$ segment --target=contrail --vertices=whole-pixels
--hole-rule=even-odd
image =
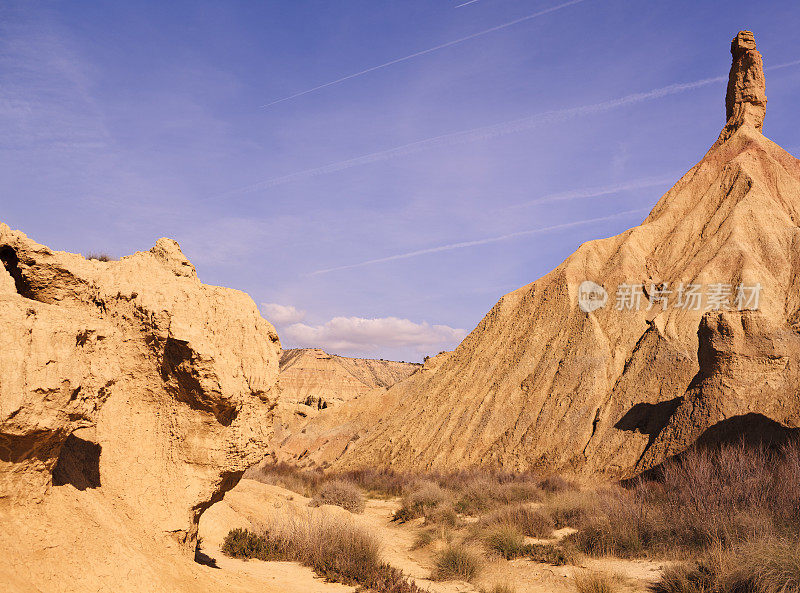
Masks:
[[[231,191],[215,197],[223,198],[268,188],[300,180],[314,177],[422,151],[436,147],[449,146],[498,137],[534,128],[541,125],[612,110],[621,107],[686,91],[727,80],[727,77],[715,77],[688,83],[675,84],[645,92],[632,94],[605,102],[572,108],[548,111],[522,118],[500,123],[432,137],[385,150],[376,152],[279,177]]]
[[[604,102],[571,108],[549,111],[505,122],[432,137],[392,148],[274,178],[204,199],[203,201],[230,197],[343,170],[439,147],[450,146],[503,136],[535,128],[541,125],[588,115],[594,115],[626,106],[685,92],[713,84],[727,81],[727,76],[718,76],[686,83],[678,83],[644,92],[631,94]],[[766,68],[765,70],[775,70],[800,65],[800,59]]]
[[[542,16],[585,1],[586,0],[570,0],[570,1],[494,27],[442,44],[363,70],[295,94],[261,105],[261,108],[266,108],[340,83],[395,64],[399,63],[449,47],[453,46],[502,29]]]
[[[469,1],[456,5],[455,8],[456,8],[462,7],[476,2],[479,0],[469,0]]]
[[[647,212],[648,208],[623,211],[603,217],[587,219],[521,231],[483,239],[454,243],[431,248],[423,249],[385,257],[368,260],[358,263],[317,270],[309,274],[309,276],[319,275],[337,271],[352,269],[380,263],[412,258],[418,256],[465,248],[503,241],[523,236],[533,235],[552,231],[566,229],[593,223],[606,221],[637,213]]]
[[[577,199],[591,198],[615,194],[619,192],[665,185],[672,185],[675,181],[675,179],[680,177],[681,173],[676,173],[669,176],[644,178],[618,184],[573,190],[546,195],[532,200],[508,206],[502,210],[508,210],[520,208],[538,204]]]

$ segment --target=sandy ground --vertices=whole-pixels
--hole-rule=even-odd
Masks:
[[[417,550],[412,549],[420,527],[420,520],[401,525],[391,522],[392,514],[399,505],[399,500],[369,500],[363,515],[354,515],[336,507],[322,507],[322,511],[361,524],[382,541],[385,560],[416,580],[419,585],[435,593],[477,593],[496,584],[509,584],[519,593],[544,593],[575,592],[572,577],[575,571],[590,569],[617,575],[623,591],[644,592],[657,578],[663,563],[642,560],[588,559],[579,567],[568,566],[558,567],[522,559],[507,561],[500,558],[487,560],[479,577],[474,583],[457,581],[435,582],[428,579],[432,569],[436,544]],[[314,593],[354,591],[354,588],[323,581],[309,569],[293,562],[279,562],[245,561],[228,558],[219,551],[222,541],[229,530],[238,527],[257,529],[271,514],[303,509],[310,500],[285,489],[249,480],[242,480],[239,485],[203,515],[200,525],[201,551],[214,560],[219,570],[239,573],[263,581],[269,589],[280,588],[289,593]]]

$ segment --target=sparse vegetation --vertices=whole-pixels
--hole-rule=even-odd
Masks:
[[[553,475],[541,479],[533,474],[512,475],[486,469],[442,474],[410,475],[377,470],[331,474],[275,468],[267,479],[290,484],[321,502],[338,498],[339,484],[346,483],[349,491],[362,489],[374,496],[402,496],[395,518],[399,523],[422,517],[427,528],[418,532],[413,549],[445,545],[436,556],[432,579],[474,579],[480,567],[480,555],[467,546],[474,542],[482,544],[487,552],[508,559],[524,557],[554,565],[577,564],[582,554],[628,558],[650,557],[693,561],[671,565],[654,589],[658,593],[800,593],[796,576],[800,571],[800,446],[795,445],[779,450],[741,445],[691,452],[665,464],[650,477],[626,484],[581,489],[575,482]],[[575,579],[578,591],[601,592],[620,587],[613,577],[585,574]],[[565,526],[577,530],[558,542],[525,543],[525,537],[546,538]],[[270,541],[261,553],[275,556],[280,540]],[[245,549],[253,542],[241,541]]]
[[[556,528],[570,527],[577,528],[581,527],[591,518],[597,514],[598,497],[595,492],[587,491],[565,491],[557,494],[550,495],[545,503],[545,507]]]
[[[536,537],[549,537],[552,533],[554,526],[553,520],[545,511],[533,508],[525,504],[513,504],[498,509],[480,518],[480,526],[487,527],[494,525],[510,526],[518,530],[523,536]]]
[[[418,533],[412,545],[413,550],[424,548],[432,544],[435,539],[434,533],[429,530],[423,530]]]
[[[539,487],[546,492],[551,493],[559,493],[574,490],[579,490],[578,485],[574,482],[567,479],[559,475],[549,475],[540,481]]]
[[[105,253],[99,253],[91,252],[86,255],[86,260],[94,260],[104,262],[114,261],[114,258],[109,255]]]
[[[428,480],[422,480],[413,486],[404,496],[402,501],[402,505],[395,514],[395,520],[403,522],[422,516],[433,516],[434,510],[438,508],[440,513],[442,508],[452,504],[451,499],[451,494],[442,488],[435,482]]]
[[[441,551],[435,558],[435,566],[431,576],[432,579],[440,581],[449,580],[458,580],[471,581],[479,574],[481,567],[481,560],[477,554],[462,545],[450,544]]]
[[[661,469],[657,480],[641,480],[626,491],[620,488],[600,490],[595,496],[595,506],[573,525],[580,529],[569,538],[584,552],[593,555],[611,554],[622,557],[653,555],[676,558],[694,556],[719,548],[725,550],[745,542],[763,539],[774,534],[798,540],[800,529],[800,448],[792,446],[779,451],[739,444],[706,451],[692,451],[679,460],[666,463]]]
[[[579,560],[579,556],[571,547],[558,544],[526,544],[524,554],[532,560],[537,562],[559,566],[576,564]]]
[[[243,559],[273,560],[284,558],[286,551],[275,541],[266,535],[258,535],[245,529],[239,528],[230,531],[226,536],[220,551],[231,557]]]
[[[359,488],[353,484],[349,482],[341,480],[328,482],[323,485],[312,499],[311,506],[318,506],[326,504],[338,506],[354,513],[363,513],[365,508],[365,500]]]
[[[690,564],[675,565],[665,570],[660,580],[653,588],[654,593],[800,593],[800,548],[795,540],[784,538],[769,538],[749,542],[724,550],[717,549],[701,561]]]
[[[574,579],[574,583],[578,593],[614,593],[619,590],[618,581],[614,576],[605,573],[594,571],[582,571],[575,574]]]
[[[497,553],[507,560],[517,558],[525,553],[525,544],[523,536],[514,527],[507,525],[500,525],[495,527],[486,533],[483,538],[484,543],[488,549]]]
[[[336,521],[329,518],[309,516],[289,519],[258,535],[243,529],[232,530],[226,537],[222,550],[226,554],[240,558],[252,558],[264,560],[294,560],[312,568],[319,575],[329,580],[362,587],[380,593],[417,593],[422,591],[397,569],[381,561],[379,542],[371,535],[346,522]]]
[[[481,593],[516,593],[516,591],[511,585],[503,583],[499,583],[494,585],[491,589],[481,589]]]

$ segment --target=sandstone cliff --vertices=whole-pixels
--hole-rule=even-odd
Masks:
[[[280,353],[278,336],[245,293],[202,284],[175,241],[161,238],[151,250],[106,263],[52,250],[0,223],[0,423],[0,549],[5,560],[0,568],[0,581],[19,591],[164,591],[193,590],[184,580],[196,578],[192,559],[199,515],[236,483],[244,470],[259,458],[271,426],[271,409]]]
[[[339,468],[379,464],[416,469],[491,464],[513,469],[545,467],[627,475],[650,468],[700,439],[735,437],[748,430],[782,439],[800,426],[800,398],[797,391],[798,325],[800,314],[800,162],[761,134],[766,102],[762,61],[751,32],[743,31],[733,41],[724,131],[706,155],[663,196],[642,224],[612,238],[587,242],[548,275],[503,297],[466,339],[432,372],[419,372],[371,402],[356,401],[321,417],[281,445],[278,455],[311,463],[332,463]],[[606,305],[585,311],[577,305],[586,280],[608,293]],[[686,307],[693,285],[700,286],[701,305]]]

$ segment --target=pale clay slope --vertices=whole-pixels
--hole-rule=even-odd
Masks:
[[[704,436],[710,440],[752,431],[761,436],[780,438],[800,427],[800,403],[796,388],[800,340],[796,332],[800,312],[800,162],[760,133],[766,104],[761,61],[751,34],[742,31],[732,42],[733,61],[726,110],[729,119],[719,138],[703,159],[660,199],[644,223],[617,236],[583,244],[550,274],[503,297],[478,326],[438,368],[415,374],[376,399],[359,399],[322,415],[291,438],[275,444],[276,457],[343,468],[380,465],[401,469],[442,469],[492,463],[513,470],[541,467],[626,475],[652,467]],[[646,293],[663,281],[673,288],[681,283],[762,285],[759,310],[704,312],[674,308],[619,312],[613,306],[617,285],[639,284]],[[596,281],[610,292],[610,304],[589,314],[577,307],[577,289],[584,280]]]
[[[260,458],[271,431],[272,390],[277,380],[280,345],[273,327],[260,316],[254,302],[243,292],[203,285],[175,242],[161,238],[153,249],[112,262],[88,261],[78,255],[53,251],[0,223],[0,389],[0,555],[0,579],[8,592],[113,591],[252,591],[256,583],[243,577],[228,577],[192,562],[199,514],[236,483],[244,470]]]

